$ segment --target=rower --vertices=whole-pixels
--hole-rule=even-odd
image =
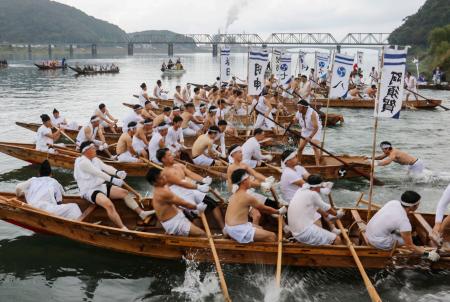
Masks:
[[[146,103],[146,101],[149,101],[152,108],[153,109],[158,109],[159,107],[156,103],[156,102],[151,100],[149,96],[148,96],[146,83],[143,83],[140,85],[141,89],[141,90],[139,94],[139,101],[141,106],[144,107],[145,107]]]
[[[78,130],[78,124],[75,122],[68,122],[67,119],[60,115],[60,112],[55,108],[54,108],[51,116],[50,117],[53,127],[71,130]]]
[[[210,127],[215,125],[217,126],[218,119],[216,114],[218,110],[216,106],[215,105],[211,105],[208,110],[208,112],[205,117],[203,121],[204,122],[203,127],[204,130],[206,131]]]
[[[367,100],[368,99],[375,99],[376,97],[377,92],[377,88],[375,84],[372,84],[374,85],[370,85],[372,86],[366,89]]]
[[[153,111],[153,107],[152,102],[154,103],[154,101],[147,101],[149,100],[145,101],[143,111],[142,109],[141,116],[144,118],[148,118],[153,120],[153,119],[157,117],[157,114]]]
[[[135,134],[132,139],[132,146],[139,157],[140,156],[141,156],[145,158],[149,158],[148,155],[147,151],[149,143],[148,139],[149,135],[153,132],[153,124],[152,120],[148,119],[144,119],[146,120],[141,121],[138,126]]]
[[[421,197],[419,194],[413,191],[405,191],[401,196],[401,201],[396,200],[392,200],[386,203],[369,221],[366,228],[366,234],[370,244],[379,249],[388,250],[392,249],[395,245],[405,247],[413,253],[423,254],[428,259],[434,262],[439,260],[440,256],[435,250],[428,252],[421,246],[416,246],[413,242],[412,233],[411,235],[412,227],[408,215],[416,211],[419,206]]]
[[[91,141],[97,146],[100,151],[107,150],[108,144],[106,143],[103,131],[99,126],[101,120],[96,116],[92,116],[88,125],[84,126],[80,129],[76,138],[76,144],[78,149],[82,143],[87,141]],[[96,139],[97,135],[98,135],[99,140]]]
[[[162,84],[161,80],[157,80],[156,85],[153,92],[153,96],[157,99],[167,100],[168,98],[167,93],[169,92],[164,90],[163,91]]]
[[[141,116],[143,109],[143,107],[139,104],[135,104],[133,107],[133,111],[131,112],[123,119],[122,124],[122,132],[125,133],[128,131],[127,126],[130,122],[134,122],[138,123],[145,119]]]
[[[322,134],[322,124],[319,116],[317,112],[311,107],[309,105],[307,101],[302,99],[297,104],[298,111],[294,117],[294,121],[298,121],[301,129],[301,133],[302,137],[299,142],[299,160],[301,163],[301,158],[305,147],[307,143],[313,143],[320,146]],[[320,164],[320,160],[321,154],[320,150],[316,146],[312,146],[315,156],[315,161],[317,166],[321,165]]]
[[[205,128],[205,119],[207,116],[206,112],[207,108],[206,104],[205,103],[201,103],[199,107],[199,110],[194,112],[193,115],[193,116],[197,122],[198,121],[201,124],[203,124],[202,131],[203,129],[207,129],[210,127]],[[212,105],[211,107],[213,107]]]
[[[116,148],[116,153],[118,157],[118,162],[139,162],[143,161],[137,158],[137,153],[132,146],[133,142],[133,138],[136,132],[137,128],[137,123],[133,121],[127,125],[128,132],[122,133],[118,141]]]
[[[179,85],[178,84],[175,88],[175,92],[173,97],[174,101],[174,105],[177,106],[181,106],[185,104],[185,102],[182,95],[181,90],[181,86]]]
[[[217,126],[211,126],[208,130],[208,132],[199,136],[195,141],[192,147],[192,156],[194,164],[205,166],[212,166],[215,164],[215,160],[219,158],[221,155],[218,151],[213,148],[214,141],[220,130]]]
[[[443,193],[437,205],[435,219],[435,224],[432,232],[430,236],[438,245],[442,245],[443,241],[444,234],[446,230],[450,224],[450,214],[444,220],[444,216],[450,202],[450,183]]]
[[[272,140],[271,138],[265,138],[265,132],[260,128],[256,128],[254,131],[254,137],[249,138],[242,146],[243,162],[248,165],[252,168],[257,168],[255,167],[260,166],[263,161],[270,161],[274,158],[269,154],[263,155],[261,152],[261,143]]]
[[[173,124],[172,125],[168,130],[168,131],[165,142],[167,147],[174,154],[179,154],[182,149],[187,149],[184,145],[184,139],[183,132],[181,128],[181,126],[183,119],[179,116],[175,116],[173,120]]]
[[[227,103],[226,103],[225,99],[219,99],[218,104],[218,106],[216,114],[217,121],[229,119],[230,114],[230,110],[226,107]],[[232,122],[228,122],[226,129],[226,133],[237,136],[238,134],[236,128],[230,123]]]
[[[219,120],[217,124],[219,131],[219,132],[215,139],[215,143],[217,140],[219,143],[219,145],[216,144],[212,146],[216,149],[219,148],[220,155],[222,158],[226,158],[226,149],[225,136],[228,125],[227,121],[222,119],[223,120]]]
[[[257,118],[255,123],[254,128],[261,128],[264,130],[271,130],[275,132],[276,132],[276,128],[273,117],[272,112],[272,106],[267,98],[266,99],[267,92],[263,92],[259,97],[257,101],[256,98],[251,105],[255,106],[255,110],[257,110]]]
[[[300,165],[297,156],[299,151],[295,150],[285,150],[281,156],[281,162],[282,174],[280,180],[280,187],[283,199],[289,203],[292,199],[295,194],[306,182],[310,174],[304,167]]]
[[[228,234],[231,238],[242,244],[259,241],[272,242],[276,241],[276,235],[272,232],[264,230],[262,227],[254,225],[247,220],[250,213],[250,207],[254,208],[264,213],[279,215],[285,214],[287,210],[284,206],[278,209],[266,206],[248,192],[251,187],[251,183],[250,176],[245,169],[236,169],[231,175],[231,179],[234,189],[233,194],[229,199],[229,201],[225,216],[225,225],[224,232]]]
[[[195,237],[204,236],[205,232],[188,220],[181,209],[178,207],[181,207],[195,211],[199,214],[203,213],[207,206],[205,203],[193,204],[179,197],[169,189],[166,175],[157,168],[150,168],[146,176],[147,181],[154,186],[152,205],[156,212],[157,217],[167,234],[181,236],[191,236]]]
[[[288,224],[294,238],[299,242],[311,245],[341,244],[341,241],[335,232],[331,232],[322,228],[320,219],[319,221],[317,213],[319,213],[325,217],[333,217],[328,214],[334,215],[338,219],[342,218],[344,214],[342,208],[337,211],[328,204],[323,201],[319,193],[324,185],[322,179],[319,175],[310,175],[307,179],[307,184],[303,185],[303,187],[297,190],[289,204],[288,213]]]
[[[207,103],[208,101],[207,97],[203,97],[201,94],[201,91],[199,87],[195,87],[193,91],[194,91],[193,103],[194,105],[195,110],[197,111],[201,103],[202,102],[203,102]]]
[[[52,148],[55,140],[59,139],[63,130],[61,128],[57,130],[53,133],[52,130],[52,125],[50,117],[46,114],[43,114],[40,116],[43,124],[38,128],[36,135],[36,145],[35,147],[37,151],[46,152],[52,154],[57,154],[56,150]]]
[[[197,136],[201,131],[201,127],[199,126],[200,122],[193,115],[195,111],[195,108],[193,103],[188,103],[185,105],[185,109],[181,116],[183,118],[182,127],[183,131],[183,135],[186,137],[193,136]]]
[[[192,101],[191,92],[191,84],[187,83],[185,87],[183,89],[181,94],[182,96],[183,103],[188,103]]]
[[[406,99],[404,100],[408,101],[411,94],[414,95],[415,99],[418,100],[417,91],[417,81],[416,77],[411,74],[412,73],[408,71],[406,74],[405,81],[406,88],[408,89],[406,92]]]
[[[169,124],[168,126],[165,122],[161,122],[158,126],[154,128],[153,134],[149,142],[148,149],[149,155],[149,159],[154,162],[160,164],[160,163],[157,158],[157,151],[162,148],[166,148],[166,137],[168,132]]]
[[[370,79],[370,83],[371,85],[378,84],[378,72],[376,70],[374,66],[373,66],[369,75]]]
[[[311,97],[314,98],[315,98],[314,92],[312,91],[312,87],[311,80],[308,80],[308,79],[306,75],[302,75],[300,79],[301,83],[299,88],[300,96],[304,99],[309,103],[311,102]],[[311,69],[312,71],[313,74],[313,69]]]
[[[109,112],[105,104],[101,103],[98,107],[99,108],[95,110],[94,115],[100,118],[100,126],[104,128],[109,128],[113,133],[117,133],[116,129],[117,125],[118,119],[115,119]]]
[[[399,164],[408,166],[408,175],[415,176],[422,174],[425,169],[423,161],[405,152],[395,148],[393,148],[391,143],[387,141],[380,142],[380,148],[383,150],[383,154],[375,157],[375,159],[380,161],[374,163],[374,167],[381,166],[386,166],[393,162],[395,162]]]
[[[170,124],[171,122],[170,116],[172,111],[172,108],[167,106],[163,108],[163,112],[154,118],[153,122],[153,126],[155,127],[159,125],[160,123],[165,122],[166,124]]]
[[[220,229],[223,229],[224,225],[223,216],[217,201],[206,195],[210,188],[209,186],[212,182],[212,177],[203,177],[191,171],[184,165],[180,163],[175,163],[174,156],[166,147],[157,151],[157,158],[164,166],[163,174],[166,176],[167,182],[172,192],[179,197],[194,205],[207,204],[206,211],[212,213]],[[191,221],[197,218],[197,213],[187,210],[183,212]]]
[[[102,207],[106,210],[108,216],[113,223],[118,227],[127,231],[128,228],[124,225],[111,200],[116,199],[123,199],[128,207],[137,213],[142,220],[145,220],[148,216],[152,215],[155,211],[143,211],[138,205],[131,194],[126,190],[121,188],[127,175],[125,171],[119,171],[111,166],[105,164],[100,159],[96,157],[96,152],[94,143],[90,141],[85,141],[80,145],[81,156],[75,160],[74,169],[74,177],[79,188],[81,197],[92,203]]]
[[[79,207],[76,203],[72,203],[62,204],[63,198],[64,190],[60,183],[52,177],[52,172],[50,164],[48,160],[44,160],[39,167],[39,177],[33,177],[24,182],[17,184],[16,189],[16,196],[20,197],[24,195],[27,203],[31,206],[61,217],[75,220],[79,218],[82,214]]]

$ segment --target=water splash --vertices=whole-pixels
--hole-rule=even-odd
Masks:
[[[186,297],[186,300],[191,301],[203,301],[206,299],[216,301],[221,301],[220,288],[218,278],[215,270],[204,273],[203,279],[202,277],[202,273],[198,266],[198,262],[184,258],[183,259],[186,263],[186,269],[183,284],[179,286],[172,289],[172,292],[179,293]]]

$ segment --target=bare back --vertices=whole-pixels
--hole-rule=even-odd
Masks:
[[[245,191],[240,189],[230,197],[225,217],[225,223],[229,226],[233,226],[247,223],[249,214],[250,208],[253,204],[257,203],[257,200]]]
[[[164,222],[172,218],[177,215],[180,210],[171,202],[174,197],[174,195],[167,186],[162,187],[155,187],[153,201],[152,203],[158,219],[159,221]]]
[[[196,139],[192,147],[192,154],[193,158],[194,158],[204,153],[211,147],[213,142],[208,136],[208,134],[202,134]]]

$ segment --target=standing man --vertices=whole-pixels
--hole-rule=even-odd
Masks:
[[[416,77],[411,74],[412,73],[408,71],[405,78],[405,84],[407,89],[409,89],[406,92],[406,101],[408,101],[411,94],[413,94],[416,100],[418,100],[417,93],[417,81]]]
[[[303,100],[298,101],[298,111],[295,116],[294,120],[298,121],[301,129],[301,133],[302,137],[299,141],[299,161],[301,162],[302,153],[307,143],[313,143],[316,145],[320,145],[322,136],[322,124],[320,118],[318,114],[313,108],[309,106],[308,102],[302,99]],[[321,153],[318,148],[312,145],[313,150],[315,155],[315,161],[317,166],[321,165],[320,164]]]
[[[191,89],[191,84],[189,83],[188,82],[184,88],[183,87],[182,94],[182,99],[184,104],[187,103],[192,102]]]
[[[378,84],[378,73],[375,68],[376,67],[372,67],[371,71],[369,75],[370,79],[370,85],[374,85]]]

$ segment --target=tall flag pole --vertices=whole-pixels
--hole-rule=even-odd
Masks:
[[[402,50],[386,48],[383,48],[381,53],[380,76],[380,80],[378,84],[377,95],[374,106],[374,130],[372,146],[371,171],[370,176],[369,198],[368,207],[367,220],[369,222],[371,215],[374,182],[375,160],[376,137],[379,117],[399,118],[401,107],[402,109],[403,97],[404,78],[406,67],[406,62],[407,48]]]

